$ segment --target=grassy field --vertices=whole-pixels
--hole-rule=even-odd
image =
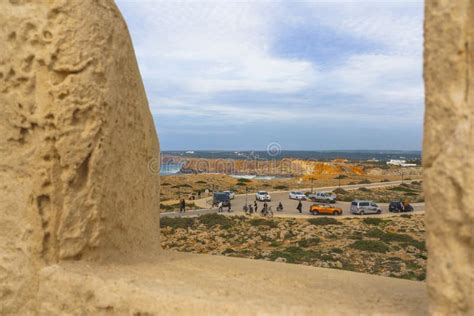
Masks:
[[[403,215],[387,218],[348,218],[342,219],[328,218],[294,219],[249,217],[237,216],[228,217],[216,214],[210,214],[195,218],[163,218],[161,222],[162,230],[162,246],[166,249],[171,249],[179,251],[231,256],[332,268],[421,281],[425,279],[427,254],[425,243],[424,214]]]

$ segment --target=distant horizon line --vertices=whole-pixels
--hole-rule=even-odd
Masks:
[[[315,150],[296,149],[298,150],[281,150],[281,152],[420,152],[421,154],[422,150],[420,149],[415,150],[413,149],[322,149],[318,150],[314,149]],[[172,150],[169,149],[165,150],[161,150],[161,152],[185,152],[189,151],[200,152],[249,152],[251,151],[256,152],[267,152],[267,149],[250,149],[240,150],[234,149],[236,150],[206,149],[176,149]]]

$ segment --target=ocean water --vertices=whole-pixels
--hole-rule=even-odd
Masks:
[[[421,160],[421,151],[380,150],[334,150],[330,151],[278,151],[274,152],[260,151],[194,151],[190,152],[182,151],[163,151],[163,155],[170,155],[184,157],[216,159],[279,159],[290,158],[308,160],[314,160],[327,161],[339,158],[343,159],[347,159],[351,161],[359,161],[372,159],[376,159],[382,161],[387,161],[391,159]]]

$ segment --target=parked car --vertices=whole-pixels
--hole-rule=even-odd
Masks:
[[[262,201],[267,202],[271,201],[271,196],[267,193],[269,192],[264,191],[260,191],[256,193],[256,200],[258,201]]]
[[[355,200],[351,203],[351,207],[350,209],[352,214],[357,214],[361,215],[368,214],[379,214],[382,212],[380,207],[375,203],[371,201],[363,200]]]
[[[309,199],[314,202],[334,203],[336,203],[336,198],[337,198],[336,194],[335,194],[331,192],[317,192],[316,194],[312,194],[308,196]]]
[[[297,191],[293,191],[289,193],[289,197],[290,199],[299,200],[305,200],[307,199],[306,195],[302,192]]]
[[[214,192],[213,197],[213,204],[212,202],[213,207],[214,207],[218,205],[222,202],[222,206],[225,207],[229,207],[230,203],[230,199],[229,195],[225,192]]]
[[[229,190],[230,191],[224,191],[224,193],[228,194],[230,199],[234,199],[235,198],[235,194],[234,192]]]
[[[414,208],[410,204],[401,202],[402,201],[391,201],[389,204],[389,212],[410,212],[414,211]]]
[[[340,215],[344,212],[341,208],[335,207],[329,204],[326,204],[322,203],[320,204],[313,204],[310,208],[310,213],[313,215],[323,214],[334,215]]]

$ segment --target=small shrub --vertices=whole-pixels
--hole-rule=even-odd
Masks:
[[[285,258],[288,263],[305,262],[311,261],[313,259],[320,258],[320,253],[311,251],[305,250],[299,247],[291,246],[281,251],[275,251],[271,253],[270,258],[273,261],[280,257]]]
[[[183,218],[179,217],[175,218],[167,217],[165,217],[160,219],[160,227],[164,228],[165,227],[170,227],[174,229],[181,228],[185,229],[193,226],[195,222],[195,218]]]
[[[333,248],[332,247],[331,252],[339,254],[342,254],[344,251],[342,249],[338,248]]]
[[[359,240],[350,245],[351,249],[352,248],[363,251],[379,253],[385,253],[389,251],[389,246],[385,244],[385,243],[381,241],[367,240]]]
[[[370,192],[371,190],[365,187],[360,187],[358,190],[362,192]]]
[[[272,187],[276,190],[287,190],[289,187],[285,185],[279,185]]]
[[[390,180],[388,179],[385,179],[381,180],[381,182],[390,182]]]
[[[222,253],[224,255],[228,254],[232,254],[236,253],[236,251],[230,248],[225,249]]]
[[[370,225],[377,226],[385,222],[383,219],[377,218],[364,218],[363,221],[365,224]]]
[[[372,182],[370,180],[366,179],[362,179],[362,180],[357,183],[360,184],[369,184]]]
[[[195,183],[197,184],[207,184],[207,182],[205,181],[200,180]]]
[[[233,220],[225,216],[217,214],[204,214],[206,215],[202,215],[198,218],[200,222],[206,226],[207,228],[211,228],[217,225],[219,225],[223,228],[225,229],[230,228],[233,224]]]
[[[317,226],[326,225],[342,225],[342,223],[337,220],[333,218],[327,217],[323,217],[319,218],[314,218],[308,219],[308,222],[313,225]]]
[[[407,214],[401,214],[403,215],[399,215],[401,216],[399,217],[406,218],[410,219],[412,216],[413,215]]]
[[[346,194],[349,192],[341,188],[338,188],[333,191],[335,194]]]
[[[276,241],[272,241],[269,245],[271,247],[278,247],[282,245],[282,243]]]
[[[298,246],[303,247],[309,247],[314,246],[320,243],[320,238],[318,237],[314,237],[312,238],[306,239],[298,241]]]
[[[243,178],[239,178],[238,181],[240,183],[250,183],[251,181],[251,180]]]
[[[250,225],[255,226],[267,226],[273,228],[277,227],[279,225],[274,221],[261,218],[254,218],[256,219],[251,219],[249,222]]]
[[[166,182],[161,184],[163,186],[170,186],[171,184]]]

